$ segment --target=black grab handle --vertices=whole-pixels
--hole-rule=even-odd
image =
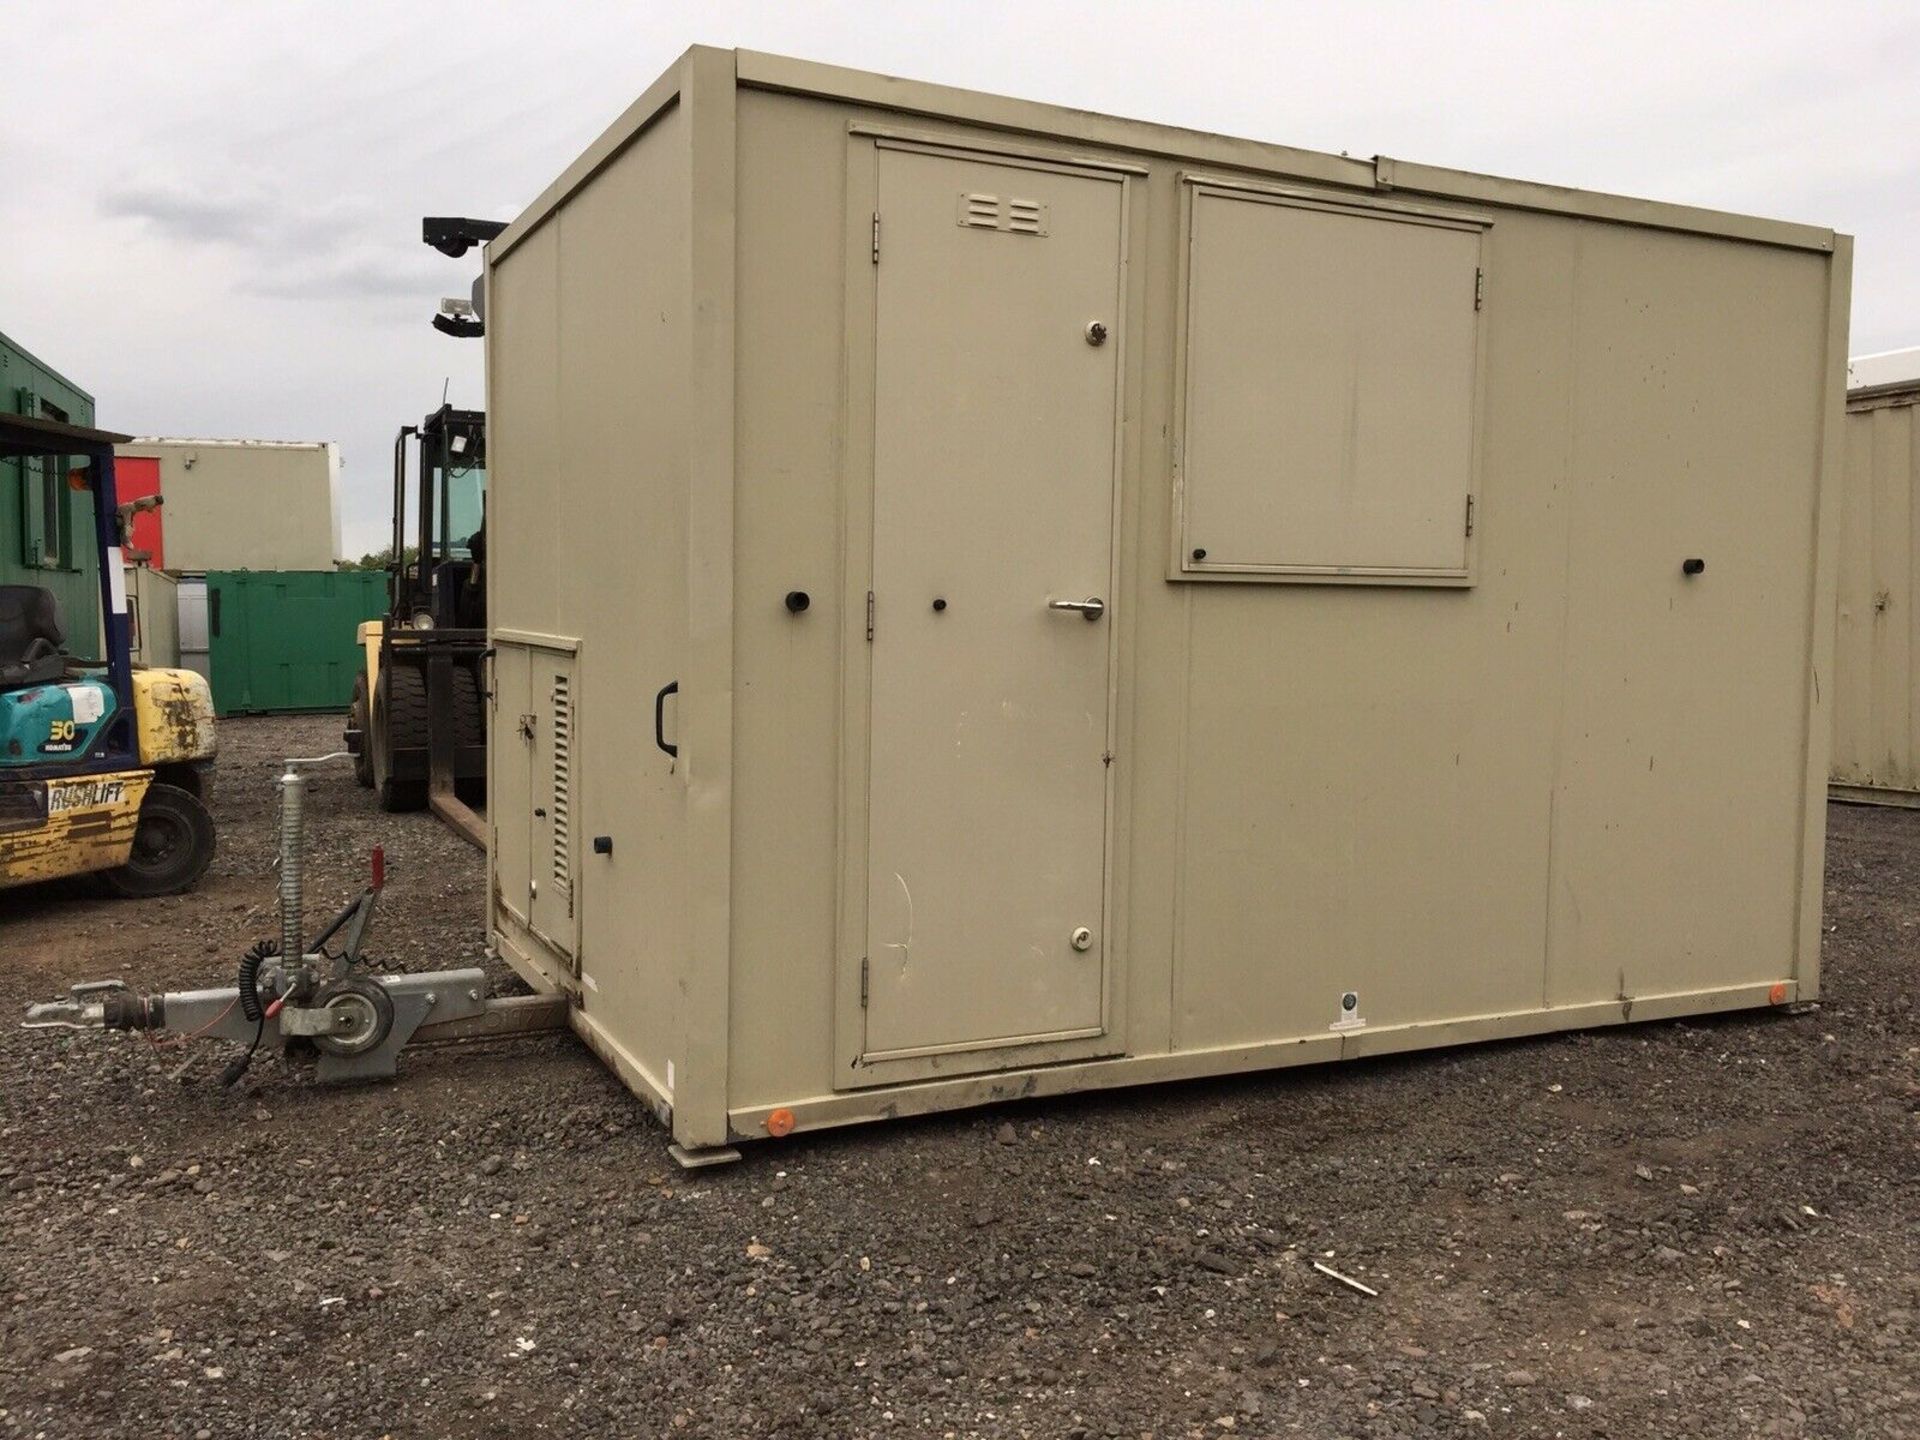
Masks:
[[[667,697],[679,691],[678,681],[673,681],[662,687],[656,694],[654,708],[655,741],[658,748],[672,758],[678,756],[678,745],[669,743],[664,737],[664,709]]]

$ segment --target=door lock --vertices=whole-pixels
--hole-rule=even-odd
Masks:
[[[1075,929],[1070,938],[1070,943],[1075,951],[1084,952],[1091,947],[1093,940],[1093,932],[1087,927],[1083,926]]]
[[[1087,621],[1092,622],[1099,620],[1104,613],[1105,607],[1104,601],[1098,597],[1091,597],[1083,601],[1065,600],[1048,600],[1048,608],[1052,610],[1065,611],[1076,611],[1082,614]]]

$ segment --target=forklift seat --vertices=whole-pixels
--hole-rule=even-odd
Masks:
[[[23,585],[0,585],[0,690],[56,682],[65,672],[67,661],[54,595],[49,589]]]
[[[436,596],[434,610],[441,623],[458,628],[484,628],[484,592],[480,587],[479,564],[473,560],[450,560],[435,566],[433,580]]]

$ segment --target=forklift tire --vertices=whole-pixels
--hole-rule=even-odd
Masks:
[[[460,746],[484,746],[487,742],[485,700],[477,668],[458,665],[453,672],[453,696],[456,742]]]
[[[428,787],[426,779],[401,779],[393,777],[391,757],[394,747],[426,748],[429,724],[425,677],[421,670],[401,665],[383,667],[376,688],[372,713],[373,724],[375,787],[382,810],[391,813],[418,811],[426,807]]]
[[[487,743],[487,719],[486,700],[477,667],[456,667],[453,690],[456,744],[461,747],[485,747]],[[481,774],[455,777],[454,789],[456,798],[473,809],[484,810],[486,801],[487,776],[483,768]]]
[[[156,781],[150,785],[143,800],[128,861],[122,866],[102,873],[101,880],[112,893],[125,898],[147,898],[181,892],[194,886],[209,868],[217,844],[213,818],[204,804],[185,789]]]
[[[375,782],[372,736],[370,726],[370,704],[365,672],[355,678],[350,706],[349,728],[357,731],[360,737],[360,747],[352,762],[356,780],[362,788],[372,788]]]

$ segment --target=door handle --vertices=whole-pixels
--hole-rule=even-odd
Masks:
[[[1089,622],[1099,621],[1106,609],[1104,601],[1098,597],[1091,597],[1084,601],[1062,600],[1048,600],[1048,608],[1052,610],[1065,611],[1078,611]]]
[[[655,739],[656,747],[670,757],[677,757],[678,747],[676,743],[670,743],[665,739],[664,728],[664,711],[667,698],[679,691],[678,681],[674,681],[662,687],[656,694],[654,706],[654,719]]]

